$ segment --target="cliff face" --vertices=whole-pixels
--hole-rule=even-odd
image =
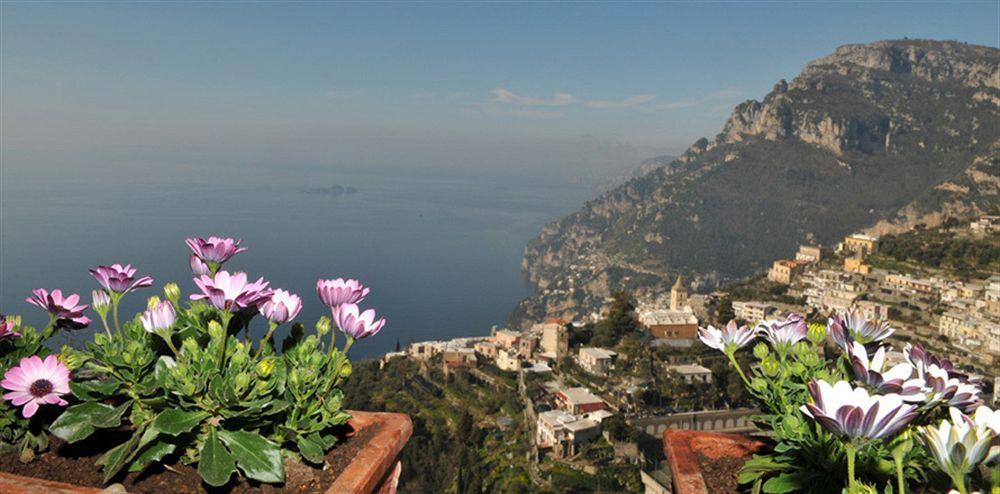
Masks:
[[[574,317],[598,307],[604,297],[620,287],[642,294],[664,291],[677,273],[683,273],[697,285],[709,286],[761,270],[773,259],[791,255],[801,242],[834,243],[839,237],[856,230],[891,231],[919,221],[937,221],[949,214],[974,214],[1000,205],[998,193],[1000,157],[1000,49],[951,42],[904,40],[841,47],[833,54],[810,63],[792,82],[780,81],[763,100],[740,103],[715,139],[699,139],[681,157],[588,202],[577,212],[547,226],[526,248],[522,267],[539,292],[514,310],[513,321],[551,316]]]

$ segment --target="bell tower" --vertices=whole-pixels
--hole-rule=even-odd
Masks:
[[[688,292],[683,283],[681,275],[677,279],[671,290],[670,295],[670,309],[675,311],[682,310],[688,303]]]

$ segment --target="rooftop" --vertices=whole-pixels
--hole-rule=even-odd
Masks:
[[[575,387],[573,388],[566,388],[559,391],[560,394],[564,396],[569,403],[576,405],[601,402],[604,402],[600,397],[593,394],[589,389],[582,387]]]
[[[679,365],[668,366],[666,370],[671,370],[683,375],[692,374],[700,374],[711,373],[711,370],[700,365],[694,364],[685,364]]]
[[[586,348],[581,348],[580,351],[581,354],[585,354],[593,358],[598,359],[609,359],[614,358],[617,354],[616,352],[602,348],[596,347],[588,347]]]
[[[692,312],[685,310],[679,310],[659,309],[642,313],[639,317],[640,322],[646,325],[662,325],[685,324],[697,324],[697,318]]]

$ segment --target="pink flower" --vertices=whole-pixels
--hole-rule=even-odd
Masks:
[[[8,338],[20,336],[20,334],[15,331],[14,323],[12,321],[8,321],[5,315],[0,314],[0,340]]]
[[[92,277],[106,290],[119,294],[125,294],[137,288],[152,286],[153,278],[146,276],[136,279],[134,277],[136,270],[129,264],[123,266],[119,264],[114,264],[110,266],[102,266],[89,270]]]
[[[159,303],[145,311],[140,317],[141,324],[146,331],[152,333],[156,333],[160,331],[168,330],[173,326],[176,321],[176,313],[171,301],[160,301]]]
[[[339,329],[347,335],[357,340],[373,336],[382,330],[386,322],[384,318],[375,321],[375,310],[369,309],[359,314],[359,307],[354,304],[343,304],[333,310],[333,318]]]
[[[190,257],[189,262],[192,272],[196,276],[210,275],[210,270],[209,266],[204,263],[197,255],[193,254]]]
[[[202,290],[203,294],[194,294],[189,297],[193,300],[208,299],[217,309],[235,312],[250,306],[256,305],[271,296],[271,291],[267,289],[269,283],[260,278],[256,282],[248,283],[246,274],[242,272],[237,272],[231,275],[228,271],[219,271],[213,278],[206,275],[194,279],[195,284]]]
[[[333,309],[343,304],[356,304],[364,299],[369,294],[370,289],[361,284],[358,280],[338,278],[339,279],[325,280],[321,279],[317,281],[317,291],[320,298],[324,304]]]
[[[235,240],[232,238],[223,238],[212,236],[206,239],[199,237],[190,238],[186,239],[186,243],[195,255],[203,262],[221,264],[227,261],[233,256],[248,249],[239,247],[241,240]]]
[[[706,328],[699,328],[698,332],[700,340],[706,345],[727,354],[734,352],[751,342],[756,336],[753,330],[746,326],[738,326],[735,321],[731,321],[721,330],[710,325]]]
[[[2,396],[16,406],[23,406],[22,413],[23,417],[30,418],[36,413],[40,405],[53,404],[65,406],[69,403],[60,397],[69,393],[70,370],[53,355],[49,355],[44,361],[38,356],[27,357],[20,360],[19,366],[12,368],[5,373],[4,378],[0,383],[3,388],[10,391]]]
[[[280,289],[276,289],[272,294],[270,298],[259,305],[259,310],[261,314],[271,322],[275,324],[283,324],[289,322],[297,316],[302,307],[302,302],[300,297],[287,291]]]
[[[83,315],[83,311],[87,309],[89,305],[77,305],[80,299],[79,295],[72,294],[64,298],[60,289],[55,289],[50,293],[44,289],[35,289],[31,297],[25,298],[26,301],[47,311],[56,318],[56,325],[60,327],[80,329],[89,325],[91,320]]]

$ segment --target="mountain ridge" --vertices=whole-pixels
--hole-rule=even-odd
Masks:
[[[791,83],[781,79],[763,99],[739,103],[716,137],[699,139],[680,157],[586,202],[579,211],[551,223],[526,246],[522,268],[538,293],[519,304],[510,317],[515,324],[548,316],[577,317],[595,309],[616,289],[625,288],[645,297],[666,290],[676,274],[687,274],[694,288],[709,287],[764,269],[772,259],[791,255],[799,242],[828,243],[851,231],[892,232],[919,222],[990,211],[1000,205],[1000,49],[951,41],[894,40],[839,47],[833,54],[811,61]]]

